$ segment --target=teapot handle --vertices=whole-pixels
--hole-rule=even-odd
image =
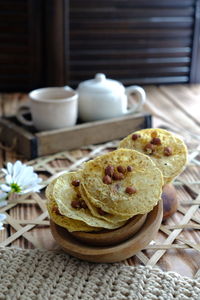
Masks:
[[[135,105],[129,109],[128,108],[126,114],[130,114],[135,112],[140,111],[141,108],[145,102],[146,98],[146,94],[143,88],[139,86],[135,85],[134,86],[130,86],[125,89],[125,91],[128,99],[132,93],[138,94],[139,98],[139,99],[136,105]]]

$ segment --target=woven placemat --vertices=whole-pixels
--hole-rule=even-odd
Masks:
[[[0,299],[13,300],[17,299],[24,300],[44,300],[48,299],[57,300],[81,300],[101,300],[109,300],[138,299],[145,300],[149,299],[154,300],[164,300],[177,299],[181,300],[190,299],[200,300],[200,277],[195,279],[191,279],[184,277],[172,272],[162,272],[161,269],[144,266],[131,267],[120,263],[110,264],[97,264],[81,261],[62,252],[48,251],[40,250],[36,249],[32,250],[25,250],[13,248],[0,248]]]

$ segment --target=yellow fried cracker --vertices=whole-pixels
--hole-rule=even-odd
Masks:
[[[114,215],[129,217],[139,214],[144,214],[153,209],[161,197],[163,182],[162,174],[149,157],[137,151],[126,149],[119,149],[103,155],[91,160],[84,164],[82,174],[82,183],[90,198],[90,200],[94,206],[99,207],[104,211]],[[109,171],[109,166],[112,170],[112,174],[108,175]],[[122,174],[119,170],[124,172]]]
[[[82,197],[91,211],[92,215],[98,218],[106,220],[107,222],[116,224],[121,222],[126,221],[130,218],[130,214],[126,215],[117,215],[109,213],[107,213],[103,211],[98,207],[97,207],[93,204],[91,195],[88,192],[84,184],[82,184],[81,187],[80,192],[82,196]]]
[[[88,225],[93,227],[97,227],[109,229],[113,229],[121,227],[125,222],[111,223],[99,218],[93,216],[91,212],[88,207],[81,207],[75,208],[72,204],[77,201],[84,201],[81,197],[79,186],[81,185],[76,186],[72,183],[78,180],[81,184],[82,176],[81,178],[82,172],[73,172],[62,175],[57,179],[54,185],[53,190],[53,198],[56,202],[58,206],[60,213],[71,219],[82,221]]]
[[[60,214],[56,201],[53,199],[52,195],[53,187],[56,181],[55,179],[54,181],[49,184],[46,190],[46,196],[48,200],[47,203],[47,207],[50,217],[53,221],[53,222],[62,227],[66,228],[69,232],[76,231],[86,231],[84,232],[98,231],[102,229],[100,228],[90,226],[83,222],[78,220],[71,219],[67,217]]]
[[[65,228],[70,232],[77,231],[82,231],[87,232],[98,231],[102,229],[103,228],[99,228],[90,226],[83,222],[78,220],[71,219],[58,213],[58,208],[56,203],[55,200],[49,200],[47,204],[48,211],[51,219],[58,225]]]
[[[149,156],[154,162],[161,171],[163,175],[165,185],[166,184],[172,182],[176,176],[178,176],[183,170],[187,162],[187,150],[186,146],[182,140],[170,132],[162,129],[154,129],[144,129],[133,133],[128,136],[121,141],[118,148],[123,148],[132,149],[136,150]]]

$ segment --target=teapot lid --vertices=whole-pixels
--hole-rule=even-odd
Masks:
[[[84,81],[79,84],[78,89],[81,90],[86,90],[90,92],[94,92],[103,93],[115,91],[120,92],[124,92],[125,89],[123,85],[119,82],[115,80],[109,79],[106,78],[105,74],[101,73],[97,73],[94,79]]]

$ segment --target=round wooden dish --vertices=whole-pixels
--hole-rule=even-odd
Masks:
[[[153,210],[147,214],[146,220],[140,230],[135,233],[131,238],[123,242],[113,246],[96,246],[88,245],[78,240],[71,235],[66,229],[61,227],[57,225],[51,221],[50,223],[53,236],[62,249],[69,254],[80,259],[89,261],[94,262],[99,262],[108,263],[121,261],[130,257],[146,247],[154,237],[158,231],[162,220],[163,206],[162,201],[160,201],[157,206],[155,206]]]
[[[85,243],[90,245],[101,246],[106,246],[119,244],[119,243],[124,241],[131,237],[141,228],[144,223],[146,219],[147,215],[146,214],[144,215],[138,215],[132,218],[123,226],[117,229],[113,230],[105,230],[98,232],[82,232],[78,231],[74,232],[70,232],[70,234],[74,236],[77,239]]]

